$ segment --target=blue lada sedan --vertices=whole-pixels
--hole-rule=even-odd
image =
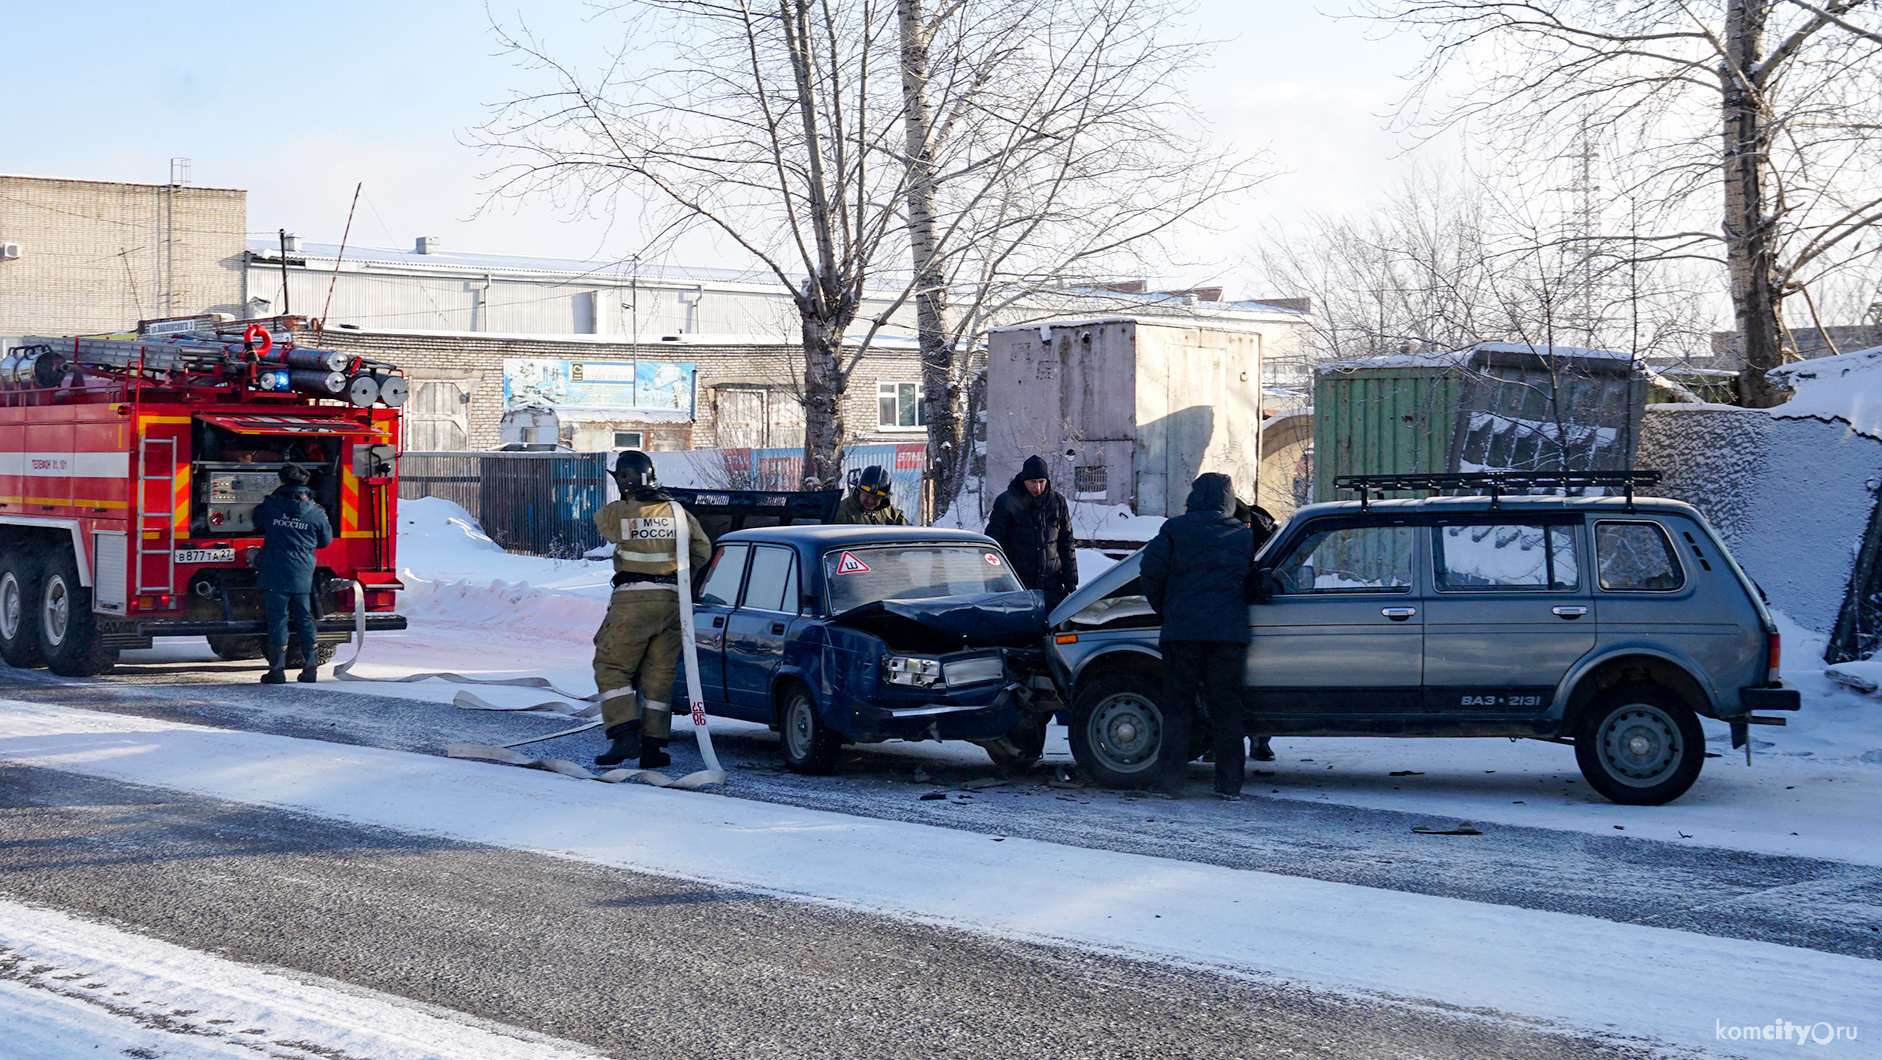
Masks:
[[[695,625],[703,694],[709,714],[766,723],[780,732],[786,764],[798,773],[829,773],[844,743],[957,739],[980,743],[999,765],[1029,764],[1042,753],[1045,724],[1063,705],[1056,697],[1040,647],[1046,627],[1042,596],[1024,589],[993,539],[972,532],[914,527],[803,525],[736,531],[718,538],[710,563],[695,579]]]

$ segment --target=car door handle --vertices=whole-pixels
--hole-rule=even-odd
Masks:
[[[712,621],[712,627],[716,629],[719,628],[723,628],[725,624],[725,616],[715,616]]]
[[[1388,607],[1382,609],[1381,614],[1389,619],[1402,622],[1416,615],[1416,609],[1411,607]]]
[[[783,635],[786,630],[786,624],[782,622],[773,622],[770,627],[771,634],[776,635]]]
[[[1587,614],[1588,608],[1584,606],[1557,606],[1552,609],[1553,614],[1561,618],[1569,620],[1580,618]]]

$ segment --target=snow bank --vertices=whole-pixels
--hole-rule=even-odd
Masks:
[[[399,608],[409,616],[472,624],[498,631],[526,631],[542,637],[588,641],[602,620],[610,591],[611,565],[603,561],[550,559],[510,554],[491,540],[463,507],[442,498],[401,501],[398,552],[401,560],[400,577],[406,588]]]
[[[1637,466],[1663,471],[1664,481],[1652,492],[1694,504],[1713,524],[1740,563],[1768,595],[1771,605],[1793,617],[1803,628],[1820,633],[1831,630],[1842,605],[1856,554],[1875,503],[1875,485],[1882,482],[1882,445],[1841,421],[1718,405],[1670,404],[1650,406],[1643,421]]]
[[[1820,358],[1783,366],[1768,372],[1766,376],[1779,386],[1794,391],[1791,401],[1770,410],[1770,415],[1781,418],[1814,418],[1826,421],[1836,420],[1847,424],[1858,433],[1871,438],[1882,439],[1882,347],[1874,347],[1838,356]]]

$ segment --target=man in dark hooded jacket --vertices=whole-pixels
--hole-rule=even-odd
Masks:
[[[317,640],[313,606],[315,552],[330,545],[334,537],[326,514],[312,498],[307,470],[289,463],[277,472],[283,484],[254,510],[253,525],[265,535],[257,566],[257,587],[262,591],[267,627],[267,658],[271,669],[261,677],[262,684],[284,683],[290,619],[303,650],[304,666],[297,680],[311,683],[317,679],[316,646]]]
[[[1077,588],[1076,550],[1069,517],[1069,507],[1063,496],[1051,488],[1047,467],[1041,456],[1029,456],[1006,490],[996,500],[985,533],[994,538],[1011,562],[1014,573],[1028,589],[1043,590],[1048,610]]]
[[[1228,475],[1207,472],[1194,481],[1184,515],[1169,519],[1143,551],[1140,576],[1147,600],[1163,618],[1160,636],[1165,687],[1161,773],[1165,787],[1175,791],[1187,764],[1194,703],[1200,693],[1212,724],[1216,795],[1238,800],[1245,769],[1241,691],[1249,640],[1247,588],[1255,549],[1251,527],[1235,518],[1236,502]]]

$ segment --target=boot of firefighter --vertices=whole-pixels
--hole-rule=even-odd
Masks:
[[[668,742],[667,738],[660,738],[642,735],[639,744],[640,764],[642,769],[654,769],[669,765],[671,761],[670,757],[664,750]]]
[[[643,743],[640,733],[640,724],[637,719],[607,728],[604,732],[611,742],[608,749],[594,758],[595,764],[602,766],[612,766],[617,765],[640,753]]]

